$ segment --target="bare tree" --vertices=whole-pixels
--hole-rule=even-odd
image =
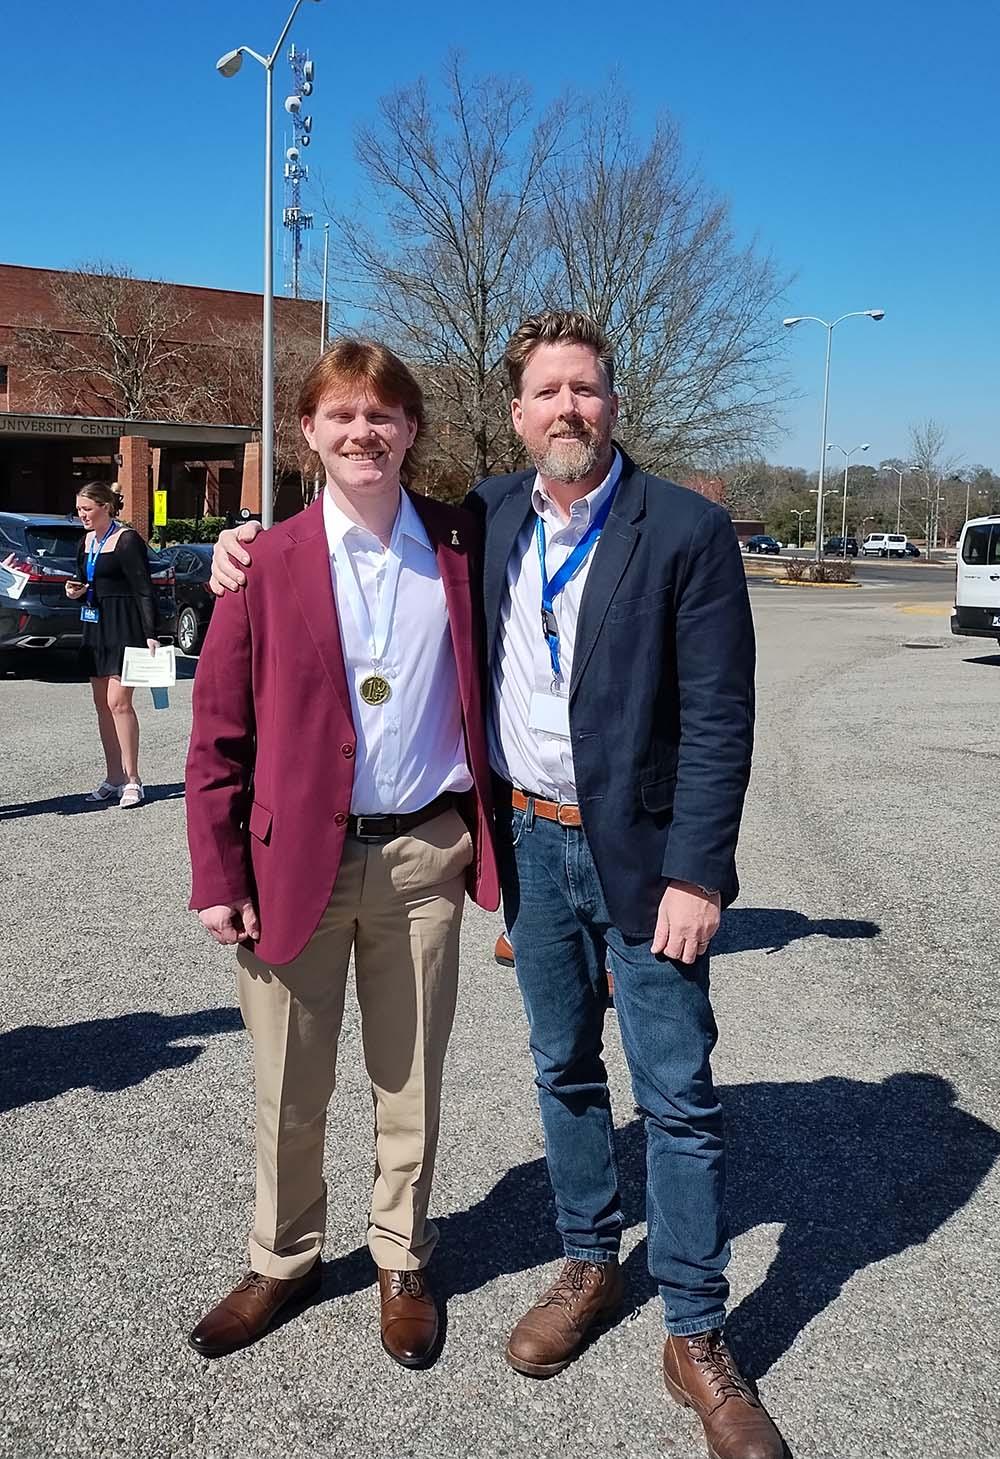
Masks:
[[[771,260],[753,248],[736,247],[726,205],[711,195],[685,163],[677,130],[664,119],[647,147],[634,140],[629,104],[611,90],[576,112],[561,101],[535,121],[529,90],[516,78],[470,77],[456,57],[446,67],[447,103],[434,106],[423,81],[382,101],[379,122],[358,134],[357,157],[384,210],[385,227],[359,228],[355,216],[338,219],[342,246],[338,270],[357,309],[359,292],[372,326],[420,370],[432,410],[436,454],[432,468],[444,488],[517,463],[521,449],[510,428],[501,364],[505,341],[524,315],[542,306],[576,306],[589,312],[608,330],[618,356],[623,438],[653,468],[687,467],[760,450],[770,437],[783,388],[775,369],[784,341],[775,326],[781,282]]]
[[[61,321],[55,324],[27,322],[16,331],[15,346],[19,366],[32,387],[37,408],[139,419],[168,415],[172,420],[198,418],[203,414],[204,392],[193,366],[193,347],[187,342],[190,313],[178,300],[176,291],[161,282],[136,279],[126,266],[98,263],[58,276],[51,291]]]
[[[770,258],[735,244],[726,204],[712,195],[685,160],[678,129],[662,117],[648,146],[636,140],[629,102],[612,88],[593,100],[584,111],[575,146],[556,161],[545,201],[552,258],[551,290],[594,317],[610,336],[616,355],[618,388],[622,399],[622,438],[654,470],[758,450],[773,437],[777,407],[785,396],[775,369],[784,344],[776,324],[783,281]]]
[[[947,432],[933,417],[910,425],[910,454],[914,470],[924,486],[923,500],[926,544],[928,555],[937,547],[942,503],[941,486],[944,478],[956,472],[959,458],[945,455]]]
[[[318,341],[313,333],[285,327],[278,321],[275,329],[274,352],[274,430],[275,453],[274,496],[276,501],[285,478],[297,476],[302,505],[309,504],[320,465],[302,437],[296,405],[300,383],[315,362]],[[223,419],[259,424],[262,413],[262,380],[260,366],[262,339],[262,325],[248,322],[216,326],[203,346],[203,371],[212,412]]]
[[[504,346],[515,325],[535,305],[540,206],[548,169],[564,131],[566,110],[559,102],[534,121],[531,93],[521,80],[493,76],[469,77],[457,55],[445,65],[446,102],[433,105],[423,80],[382,100],[378,124],[359,131],[356,146],[359,163],[384,208],[384,228],[364,230],[353,216],[338,219],[341,242],[339,268],[349,285],[359,289],[374,328],[420,370],[432,413],[439,471],[467,482],[513,462],[517,447],[512,442],[500,369]]]

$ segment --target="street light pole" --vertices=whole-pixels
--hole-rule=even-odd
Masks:
[[[868,451],[869,443],[860,444],[848,451],[835,443],[829,443],[827,450],[837,449],[843,454],[845,462],[843,487],[842,494],[843,499],[842,510],[842,531],[841,535],[842,547],[842,556],[845,561],[847,554],[846,543],[846,520],[849,464],[851,455],[858,451]]]
[[[817,498],[817,523],[816,560],[820,560],[822,553],[822,540],[825,470],[829,397],[829,385],[833,329],[845,319],[852,317],[868,317],[877,322],[884,318],[885,312],[882,308],[860,311],[851,311],[830,322],[815,316],[794,316],[783,319],[783,327],[791,328],[802,322],[816,322],[827,330],[827,341],[825,363],[820,462]]]
[[[806,514],[806,510],[790,509],[791,513],[796,515],[798,523],[798,551],[802,549],[802,517]]]
[[[329,222],[324,227],[323,282],[321,316],[321,331],[320,352],[321,356],[326,351],[328,331],[328,272],[329,250]]]
[[[264,191],[264,256],[263,279],[261,447],[261,516],[263,527],[270,527],[273,522],[274,426],[273,231],[273,67],[303,0],[296,0],[271,54],[266,57],[243,45],[221,57],[215,68],[225,77],[231,77],[241,69],[243,56],[248,55],[264,68],[266,76],[265,105]]]
[[[897,467],[888,467],[888,469],[896,473],[898,478],[897,508],[896,525],[895,531],[897,535],[901,532],[901,509],[902,483],[905,470]]]

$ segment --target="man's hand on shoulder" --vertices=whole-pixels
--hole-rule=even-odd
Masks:
[[[691,965],[706,951],[719,926],[721,915],[721,895],[689,882],[671,881],[661,899],[651,949],[654,955],[662,954],[669,959]]]
[[[201,910],[198,914],[201,924],[220,945],[227,946],[246,940],[257,941],[260,935],[259,921],[256,909],[251,898],[228,905],[217,905]]]
[[[222,530],[213,550],[212,569],[209,585],[212,592],[220,598],[227,591],[238,591],[246,584],[246,577],[239,566],[249,566],[252,559],[240,544],[253,542],[263,529],[261,523],[252,521],[241,524],[238,528]]]

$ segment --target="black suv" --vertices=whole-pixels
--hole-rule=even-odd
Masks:
[[[176,578],[177,618],[177,645],[185,655],[194,655],[199,653],[216,601],[208,585],[211,572],[213,544],[182,544],[165,549],[161,557],[172,566]]]
[[[77,577],[77,548],[86,530],[76,517],[41,514],[0,512],[0,652],[16,648],[74,650],[81,644],[80,603],[65,596],[66,580]],[[176,611],[173,568],[150,549],[149,560],[155,595],[158,637],[172,638],[175,631]]]
[[[851,536],[846,537],[846,555],[844,547],[845,539],[839,535],[827,539],[824,545],[824,553],[832,555],[858,557],[859,547],[856,537]]]

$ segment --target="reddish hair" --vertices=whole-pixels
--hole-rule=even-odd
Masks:
[[[312,367],[301,386],[297,404],[298,417],[314,417],[322,400],[333,392],[362,390],[384,404],[400,408],[417,427],[416,435],[402,462],[401,477],[410,485],[419,471],[419,448],[426,425],[424,400],[420,385],[406,364],[387,347],[373,340],[346,337],[334,340]]]

